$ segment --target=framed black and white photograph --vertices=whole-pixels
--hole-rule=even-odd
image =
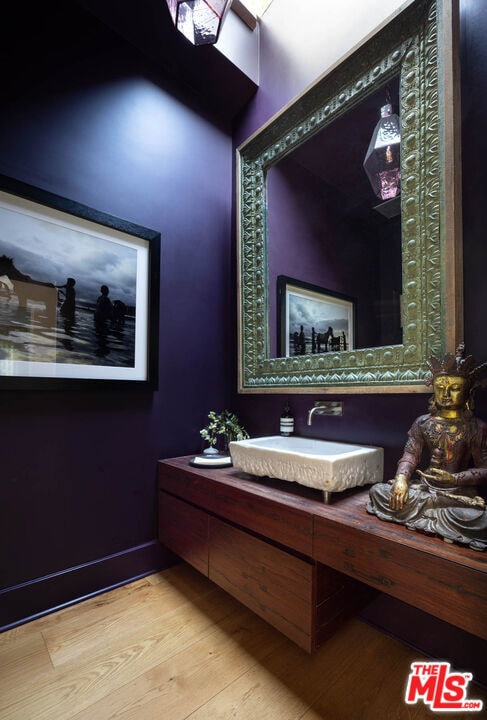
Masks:
[[[156,232],[8,178],[0,177],[0,386],[16,388],[51,385],[53,381],[103,381],[110,383],[127,381],[155,387],[157,378],[157,355],[160,235]]]
[[[343,351],[354,349],[355,300],[351,297],[308,283],[280,275],[277,280],[278,338],[278,355],[282,357]]]

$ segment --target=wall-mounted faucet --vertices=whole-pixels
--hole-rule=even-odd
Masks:
[[[308,413],[307,424],[311,426],[314,413],[320,415],[342,416],[343,412],[343,403],[340,401],[316,401],[314,407],[310,409]]]

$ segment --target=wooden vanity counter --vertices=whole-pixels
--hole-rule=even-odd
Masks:
[[[362,490],[336,502],[334,506],[314,508],[314,535],[313,558],[341,571],[390,595],[483,639],[487,639],[487,553],[448,543],[437,537],[428,536],[399,524],[383,521],[365,511],[368,490]]]
[[[268,478],[255,478],[232,468],[205,469],[189,466],[190,456],[159,461],[159,541],[311,653],[346,617],[356,612],[379,590],[487,640],[487,554],[448,544],[438,538],[428,537],[399,525],[382,521],[365,511],[368,490],[361,488],[334,495],[330,505],[323,504],[320,491]]]

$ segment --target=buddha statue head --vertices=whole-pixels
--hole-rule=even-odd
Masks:
[[[447,352],[442,360],[432,356],[427,364],[432,376],[426,378],[425,384],[433,387],[433,396],[430,403],[430,413],[435,414],[444,409],[463,409],[467,413],[472,413],[473,407],[473,398],[476,388],[487,385],[487,363],[477,366],[472,355],[465,356],[465,346],[462,342],[457,348],[455,354]]]

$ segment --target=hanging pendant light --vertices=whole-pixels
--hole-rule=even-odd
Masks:
[[[232,0],[166,0],[174,25],[187,39],[195,45],[212,44],[216,43],[227,12],[232,4]]]
[[[387,102],[381,109],[381,116],[373,133],[363,165],[374,192],[377,197],[385,201],[399,196],[401,179],[400,160],[400,121],[398,115],[393,113],[391,103]]]

